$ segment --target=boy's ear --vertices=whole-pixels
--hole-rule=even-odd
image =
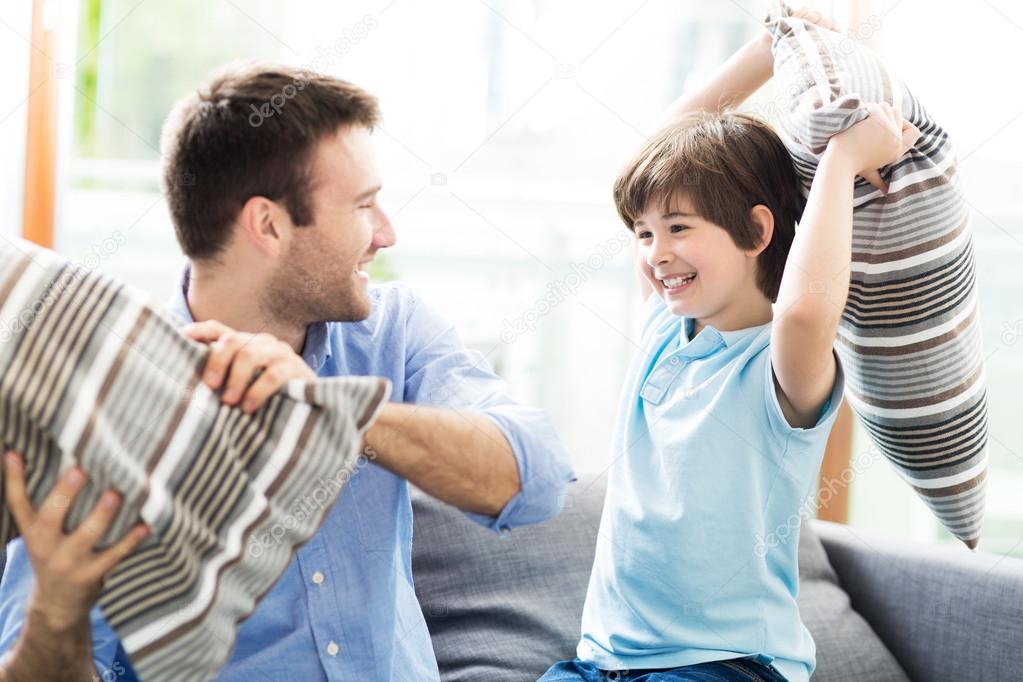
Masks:
[[[773,214],[769,208],[762,204],[758,204],[751,209],[751,218],[753,223],[759,230],[761,237],[756,247],[746,252],[752,257],[756,257],[769,245],[773,236],[774,222]]]

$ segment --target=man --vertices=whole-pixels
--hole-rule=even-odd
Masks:
[[[371,147],[371,131],[379,116],[375,99],[351,84],[310,72],[276,67],[231,68],[173,110],[164,129],[164,186],[177,236],[190,264],[171,308],[191,324],[188,335],[214,345],[203,379],[228,402],[253,411],[288,379],[349,375],[382,375],[393,382],[392,398],[366,437],[368,464],[353,475],[319,532],[299,551],[283,576],[242,627],[221,680],[428,680],[439,677],[429,635],[413,589],[411,570],[411,511],[408,482],[465,511],[475,521],[500,533],[556,515],[572,472],[552,426],[541,411],[515,404],[479,355],[465,350],[453,329],[402,284],[368,286],[365,269],[379,249],[394,245],[395,234],[376,198],[381,186]],[[130,679],[130,668],[116,638],[93,604],[103,574],[141,538],[132,537],[99,554],[80,529],[66,535],[60,530],[63,517],[44,502],[39,513],[21,504],[19,526],[23,536],[8,546],[8,565],[0,587],[0,650],[9,651],[3,668],[9,680],[29,671],[31,679],[90,679],[93,665],[103,679]],[[72,498],[80,481],[62,481],[54,494]],[[17,463],[12,459],[7,478],[17,498]],[[95,535],[105,512],[97,508]]]

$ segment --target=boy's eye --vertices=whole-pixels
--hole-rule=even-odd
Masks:
[[[679,232],[686,229],[689,229],[688,226],[680,225],[674,225],[669,229],[673,232]]]
[[[652,234],[648,231],[641,231],[636,233],[636,238],[642,240],[651,238]]]

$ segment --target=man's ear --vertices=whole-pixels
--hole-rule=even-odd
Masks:
[[[770,243],[773,236],[774,222],[773,214],[769,208],[762,204],[758,204],[751,209],[751,218],[754,225],[760,231],[760,240],[755,248],[746,252],[749,256],[754,257],[758,256]]]
[[[240,237],[244,239],[262,254],[276,256],[281,252],[282,248],[281,214],[282,210],[276,203],[262,196],[253,196],[248,199],[239,213],[238,226],[241,232]]]

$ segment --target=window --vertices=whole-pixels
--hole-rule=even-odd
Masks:
[[[548,408],[578,468],[605,467],[621,379],[635,347],[638,309],[629,251],[609,196],[614,175],[662,110],[696,78],[704,76],[758,30],[763,2],[691,3],[465,0],[451,7],[403,0],[290,4],[279,0],[146,3],[135,0],[81,0],[75,54],[73,140],[63,165],[70,180],[59,204],[58,247],[74,258],[118,232],[123,239],[101,266],[162,298],[172,290],[181,261],[158,189],[159,129],[170,106],[222,63],[242,56],[303,65],[354,81],[380,96],[385,119],[376,136],[385,186],[382,198],[400,238],[378,276],[407,279],[458,326],[468,343],[484,352],[521,398]],[[1014,393],[1023,380],[1023,271],[1023,195],[1018,191],[1023,95],[1001,83],[1005,72],[990,65],[1020,63],[1023,15],[1008,2],[993,2],[966,13],[946,0],[947,12],[915,0],[893,0],[885,17],[885,56],[957,139],[972,202],[988,366],[991,449],[990,503],[983,548],[1022,555],[1023,438]],[[930,540],[948,537],[886,462],[860,472],[852,490],[852,523]],[[861,429],[856,430],[854,454],[869,446]]]

